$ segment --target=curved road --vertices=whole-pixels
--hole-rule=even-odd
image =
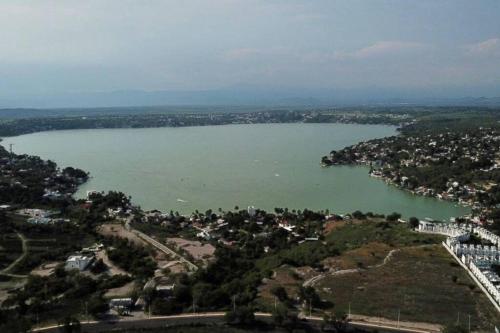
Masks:
[[[124,329],[152,328],[171,327],[177,325],[187,324],[195,322],[200,323],[214,323],[224,321],[225,312],[208,312],[210,313],[188,314],[184,314],[168,316],[157,316],[148,318],[134,319],[126,319],[111,321],[97,321],[81,322],[82,332],[90,332],[94,333],[101,332]],[[376,329],[383,332],[422,333],[434,333],[437,331],[424,330],[412,328],[405,328],[364,322],[352,321],[349,324],[353,326],[368,329]],[[52,326],[42,327],[33,329],[32,332],[57,333],[60,327],[58,324]],[[266,320],[270,320],[272,314],[257,312],[254,317]],[[314,316],[304,318],[307,320],[316,324],[321,323],[324,319]]]
[[[7,267],[0,271],[0,275],[1,275],[18,278],[23,278],[28,276],[25,275],[21,275],[13,274],[9,273],[16,265],[28,255],[28,248],[27,244],[28,240],[24,237],[24,235],[18,232],[17,231],[17,236],[21,239],[22,243],[22,254]]]

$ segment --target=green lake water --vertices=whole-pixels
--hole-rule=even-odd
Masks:
[[[2,144],[14,143],[14,152],[38,155],[45,159],[50,159],[62,166],[75,166],[90,172],[92,177],[76,194],[83,198],[88,190],[120,190],[132,196],[133,201],[145,209],[171,210],[186,214],[198,210],[253,206],[269,210],[279,207],[287,207],[291,209],[327,209],[336,213],[344,213],[356,210],[384,213],[399,212],[406,217],[413,216],[445,219],[467,213],[468,209],[434,199],[415,196],[368,176],[368,168],[346,166],[322,168],[319,163],[321,156],[326,155],[333,149],[338,149],[365,140],[397,134],[394,127],[376,125],[326,124],[258,124],[171,128],[125,129],[100,129],[45,132],[6,138]]]

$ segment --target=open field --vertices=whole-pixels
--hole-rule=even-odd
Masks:
[[[444,324],[456,321],[459,315],[463,323],[467,321],[470,314],[472,326],[487,329],[492,329],[491,322],[500,325],[500,320],[498,314],[482,292],[475,285],[462,268],[458,266],[441,245],[424,246],[403,248],[393,255],[392,259],[384,265],[350,274],[335,275],[327,276],[316,285],[317,290],[323,298],[334,303],[336,308],[347,312],[350,304],[352,313],[396,319],[400,309],[400,319],[408,321],[419,321]]]
[[[337,257],[330,257],[323,260],[322,263],[325,269],[344,270],[360,268],[364,268],[381,264],[390,252],[394,248],[384,243],[376,242],[371,242],[356,249],[347,251],[343,254]]]
[[[401,321],[445,324],[457,321],[458,315],[465,324],[470,314],[472,327],[492,330],[492,323],[500,324],[500,317],[487,298],[441,245],[442,236],[424,235],[413,232],[405,225],[397,223],[371,222],[341,223],[336,227],[330,226],[324,242],[305,243],[260,261],[258,265],[271,268],[273,273],[271,279],[265,279],[259,290],[259,302],[269,306],[274,302],[274,296],[270,293],[272,286],[283,285],[291,298],[295,296],[300,285],[314,286],[328,308],[333,304],[333,309],[348,312],[350,304],[352,314],[397,320],[399,310]],[[304,265],[292,265],[297,263],[307,263]]]

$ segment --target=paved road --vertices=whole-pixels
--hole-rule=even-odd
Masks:
[[[141,232],[130,227],[129,227],[131,232],[132,232],[145,241],[161,251],[167,254],[179,259],[182,262],[187,264],[191,269],[195,271],[198,270],[198,266],[197,266],[193,263],[184,257],[168,247],[149,236]]]
[[[113,321],[91,321],[82,323],[82,333],[95,333],[116,330],[137,328],[151,328],[172,327],[178,325],[194,323],[210,324],[211,323],[221,323],[224,319],[225,312],[213,312],[209,313],[187,314],[168,316],[161,316],[137,319],[128,319]],[[399,328],[392,326],[352,321],[350,325],[361,328],[370,329],[376,329],[380,332],[420,333],[436,333],[430,331],[406,328]],[[34,329],[33,328],[32,332],[55,333],[60,332],[58,325]],[[320,324],[323,318],[312,316],[304,318],[313,324]],[[256,318],[263,320],[270,320],[271,314],[267,313],[255,313]]]

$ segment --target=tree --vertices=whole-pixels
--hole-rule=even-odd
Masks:
[[[272,318],[274,323],[279,326],[283,325],[283,324],[286,320],[289,314],[288,311],[288,309],[284,306],[280,304],[280,305],[275,308],[272,313]]]
[[[97,274],[99,274],[107,270],[107,266],[104,263],[102,259],[98,259],[92,266],[90,269],[92,273]]]
[[[229,311],[225,315],[226,322],[230,324],[237,325],[250,325],[254,323],[255,321],[255,317],[254,313],[252,309],[246,306],[239,306],[234,310]]]
[[[107,312],[109,310],[109,306],[108,304],[101,295],[96,295],[92,297],[88,301],[87,305],[87,309],[88,313],[95,317],[102,314]]]
[[[284,287],[280,286],[273,286],[271,289],[271,293],[277,297],[280,301],[284,301],[288,299],[288,296],[286,291]]]
[[[358,210],[354,212],[353,211],[352,215],[355,219],[362,220],[366,219],[366,216],[360,211]]]
[[[291,312],[284,306],[280,304],[272,313],[272,318],[275,325],[280,326],[285,328],[289,331],[293,331],[297,326],[299,322],[298,316],[295,312]]]
[[[409,226],[414,229],[418,227],[419,223],[419,219],[415,217],[410,217],[409,220]]]
[[[162,298],[158,297],[154,299],[151,305],[151,312],[155,315],[167,315],[171,314],[175,312],[175,307],[173,303]]]
[[[299,292],[299,298],[303,301],[308,303],[312,306],[318,306],[321,304],[321,300],[319,296],[316,292],[314,288],[310,286],[306,286],[308,287],[300,287]]]
[[[399,219],[401,218],[401,214],[397,213],[398,212],[393,212],[393,213],[387,216],[386,219],[387,221],[391,222],[395,222]]]
[[[445,326],[444,327],[442,331],[444,333],[467,333],[468,331],[466,328],[461,325],[457,324],[449,324]]]
[[[146,304],[146,305],[150,305],[154,298],[156,298],[157,294],[156,289],[152,287],[146,287],[142,292],[142,296]]]
[[[323,318],[323,321],[321,326],[323,331],[329,330],[333,330],[338,333],[345,332],[346,332],[348,323],[349,321],[347,314],[343,312],[338,312],[336,313],[326,313]]]

